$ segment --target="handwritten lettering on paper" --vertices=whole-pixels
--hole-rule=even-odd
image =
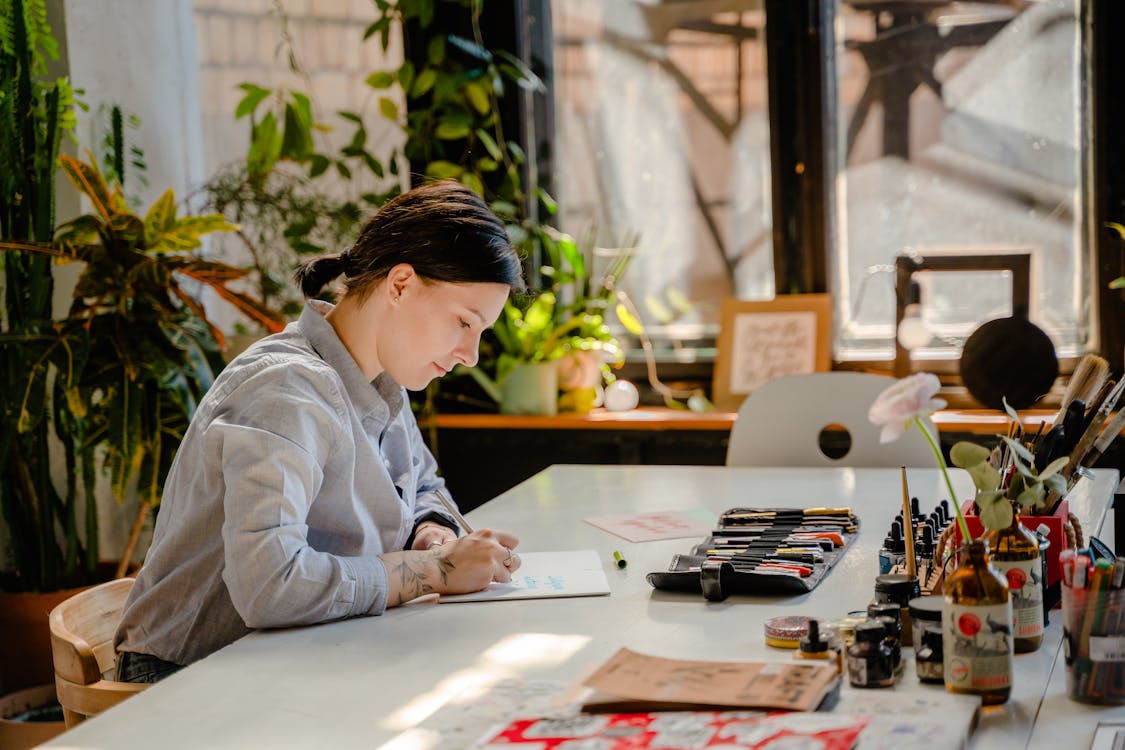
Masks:
[[[743,313],[735,316],[732,343],[732,361],[730,375],[730,392],[746,395],[770,380],[793,374],[812,373],[815,369],[817,338],[817,315],[811,311]]]
[[[704,536],[710,533],[716,521],[713,514],[696,511],[680,511],[671,510],[634,514],[620,514],[587,518],[583,520],[588,523],[632,542],[640,542],[680,538]]]

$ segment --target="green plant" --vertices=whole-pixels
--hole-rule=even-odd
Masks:
[[[969,441],[959,441],[950,448],[951,463],[969,473],[977,490],[975,499],[982,525],[987,529],[996,530],[1008,527],[1012,522],[1014,502],[1026,511],[1037,509],[1045,510],[1044,503],[1049,491],[1061,496],[1067,492],[1067,481],[1062,472],[1069,462],[1069,455],[1055,459],[1040,472],[1035,468],[1035,456],[1022,442],[1007,436],[999,436],[1009,453],[1010,470],[1001,471],[994,464],[994,451]],[[1005,400],[1004,405],[1008,415],[1022,428],[1018,415]]]
[[[292,269],[301,256],[334,252],[350,242],[359,229],[366,210],[381,205],[402,190],[396,183],[379,192],[370,189],[371,182],[398,175],[398,163],[393,158],[387,168],[368,148],[368,132],[361,114],[349,110],[337,113],[344,126],[353,128],[350,141],[338,151],[324,146],[322,136],[334,128],[314,117],[312,95],[290,88],[270,89],[248,81],[240,85],[243,95],[234,113],[236,119],[248,121],[250,141],[245,159],[225,167],[204,186],[209,206],[240,226],[237,234],[251,257],[259,299],[289,315],[298,314],[303,300],[289,281]],[[288,20],[280,1],[274,0],[274,14],[280,23],[281,43],[278,50],[285,56],[289,70],[311,89],[311,81],[299,63],[288,30]]]
[[[163,482],[195,408],[222,363],[218,353],[224,339],[184,283],[204,286],[269,329],[280,330],[280,318],[246,295],[226,285],[246,275],[247,271],[196,257],[202,235],[232,229],[220,215],[178,216],[172,191],[165,192],[142,218],[131,211],[119,184],[108,186],[91,155],[86,163],[65,155],[60,158],[67,177],[95,210],[59,226],[51,243],[8,240],[0,242],[0,252],[28,254],[64,262],[83,261],[68,316],[49,329],[27,334],[38,344],[38,356],[21,375],[18,431],[22,435],[45,429],[48,412],[62,441],[67,467],[67,491],[60,508],[68,563],[78,548],[73,519],[80,481],[87,499],[93,499],[97,449],[103,450],[114,496],[120,501],[132,485],[140,501],[140,509],[121,562],[127,563],[145,514],[158,503]],[[55,525],[36,528],[47,520],[28,513],[22,525],[11,525],[15,540],[37,538],[45,548],[56,535]],[[97,563],[97,521],[94,502],[87,502],[85,569]],[[34,559],[17,560],[17,572],[29,588],[46,585],[30,580],[36,570]]]
[[[500,401],[499,385],[518,363],[552,362],[573,352],[596,351],[601,359],[618,364],[624,360],[621,347],[607,325],[607,316],[618,295],[616,284],[626,269],[631,258],[629,252],[618,255],[605,272],[593,278],[593,232],[582,250],[571,236],[544,226],[539,242],[545,258],[551,262],[540,267],[539,276],[550,284],[543,291],[507,302],[500,318],[482,343],[482,363],[473,368],[458,368],[458,372],[467,372],[493,400]],[[612,379],[607,362],[601,366],[606,380]]]
[[[365,111],[339,111],[341,125],[352,128],[349,142],[337,150],[317,148],[318,134],[333,127],[315,119],[311,95],[294,89],[271,89],[252,83],[241,84],[245,93],[236,110],[236,118],[246,118],[250,125],[250,144],[242,174],[250,186],[264,186],[279,173],[296,169],[307,193],[326,197],[331,191],[319,181],[334,175],[350,184],[393,182],[382,191],[360,192],[347,206],[358,224],[364,209],[377,208],[400,192],[400,162],[405,158],[412,172],[430,179],[456,179],[479,193],[506,223],[514,243],[538,266],[542,258],[545,235],[537,214],[555,212],[554,200],[534,184],[525,185],[521,170],[527,158],[518,143],[504,136],[498,102],[513,86],[543,91],[542,81],[512,53],[485,46],[480,21],[483,5],[479,0],[376,0],[376,17],[363,34],[365,41],[375,36],[386,53],[392,29],[407,23],[416,29],[412,42],[426,49],[425,61],[420,67],[408,59],[395,69],[374,71],[365,80],[376,96],[378,115],[402,127],[406,142],[382,161],[371,151]],[[278,222],[289,245],[295,252],[324,252],[323,243],[307,242],[310,226],[303,213]],[[472,38],[434,31],[437,15],[466,19]],[[284,13],[278,7],[283,45],[292,72],[305,78],[289,39]],[[242,204],[268,205],[272,199],[268,191],[243,194]],[[397,88],[406,104],[404,111],[391,94]]]
[[[50,416],[45,407],[29,413],[22,410],[25,378],[54,334],[51,318],[53,283],[50,258],[33,252],[0,253],[4,279],[2,316],[0,320],[0,511],[12,537],[5,563],[22,571],[21,580],[4,588],[57,589],[68,579],[84,557],[88,560],[97,554],[80,543],[77,526],[79,520],[70,498],[59,495],[51,481],[49,460]],[[61,140],[75,128],[75,93],[66,78],[47,79],[47,62],[57,58],[57,43],[51,33],[43,0],[5,0],[0,6],[0,165],[0,239],[43,242],[50,241],[54,228],[56,166]],[[26,396],[36,403],[47,404],[48,381],[43,379],[32,384]],[[65,424],[55,424],[64,443],[68,440]]]
[[[1125,266],[1125,225],[1113,222],[1109,222],[1107,226],[1115,231],[1118,235],[1122,242],[1122,265]],[[1109,289],[1125,289],[1125,274],[1112,280],[1109,284]]]

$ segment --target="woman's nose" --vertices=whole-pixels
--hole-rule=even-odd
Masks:
[[[475,336],[469,336],[464,338],[454,352],[454,356],[456,360],[467,367],[472,367],[477,364],[479,357],[479,337]]]

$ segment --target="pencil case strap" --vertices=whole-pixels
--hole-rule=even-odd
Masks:
[[[728,575],[734,572],[733,565],[725,561],[707,560],[702,563],[700,571],[701,590],[705,598],[711,601],[722,601],[727,597],[727,593],[723,591],[722,580],[724,573]]]

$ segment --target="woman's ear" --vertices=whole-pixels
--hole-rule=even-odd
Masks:
[[[416,274],[411,264],[401,263],[392,268],[388,273],[387,278],[387,291],[392,302],[398,302],[402,295],[416,279]]]

